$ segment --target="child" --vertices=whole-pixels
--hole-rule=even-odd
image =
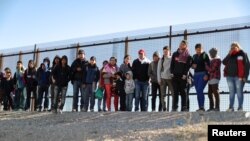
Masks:
[[[126,95],[126,111],[132,111],[132,105],[134,93],[135,88],[135,84],[133,79],[133,75],[131,71],[128,71],[126,74],[125,86],[124,87]]]
[[[9,68],[5,68],[5,78],[3,78],[1,84],[1,88],[3,88],[4,94],[3,98],[4,106],[4,111],[10,110],[10,108],[13,109],[13,96],[12,98],[11,94],[14,90],[14,79],[13,81],[11,70]]]
[[[117,94],[120,98],[120,111],[126,111],[126,94],[124,88],[124,80],[122,78],[122,72],[116,72],[115,75],[116,79],[115,81],[116,85],[115,87],[116,89],[115,94]]]
[[[103,110],[105,113],[106,109],[106,95],[104,90],[103,97],[102,99],[98,99],[98,111],[101,112]],[[103,61],[103,66],[100,70],[100,72],[99,77],[100,75],[99,83],[98,87],[102,89],[104,89],[104,79],[102,75],[102,72],[104,68],[108,63],[108,61],[106,60]],[[101,104],[103,101],[103,108],[102,110],[101,108]]]
[[[219,88],[219,83],[221,75],[220,69],[221,67],[221,60],[217,54],[217,52],[218,52],[216,48],[211,48],[209,52],[211,59],[210,65],[206,65],[206,67],[208,71],[209,75],[208,88],[208,95],[210,103],[210,109],[209,107],[208,111],[220,111],[220,105]],[[214,103],[214,98],[212,97],[215,97],[215,101]]]

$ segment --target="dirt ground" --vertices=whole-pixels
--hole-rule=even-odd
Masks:
[[[66,112],[59,114],[55,114],[48,112],[0,112],[0,141],[7,141],[64,141],[107,140],[121,141],[126,140],[134,140],[138,141],[143,140],[151,140],[170,141],[174,140],[183,141],[192,140],[203,141],[207,141],[207,125],[212,124],[250,124],[250,118],[245,118],[245,112],[206,112],[202,113],[192,112],[104,112],[100,113],[96,112],[91,113],[77,112],[79,113]]]

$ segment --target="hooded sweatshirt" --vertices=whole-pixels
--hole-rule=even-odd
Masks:
[[[125,92],[126,94],[130,94],[134,93],[135,85],[133,78],[132,80],[133,76],[133,75],[131,71],[128,71],[127,74],[130,75],[131,79],[130,80],[126,79],[125,81],[125,85],[124,86]]]
[[[165,57],[164,56],[159,60],[158,64],[157,75],[157,79],[159,83],[161,80],[162,79],[171,79],[170,67],[172,58],[171,56]]]
[[[158,61],[152,61],[149,65],[148,71],[148,75],[151,79],[151,82],[156,83],[158,83],[157,78]]]

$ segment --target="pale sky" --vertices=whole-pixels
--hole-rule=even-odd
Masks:
[[[65,40],[74,38],[85,37],[127,31],[179,24],[214,20],[234,17],[249,16],[250,14],[250,0],[0,0],[0,49],[5,49],[29,45],[33,45],[37,43],[44,43],[54,41]]]

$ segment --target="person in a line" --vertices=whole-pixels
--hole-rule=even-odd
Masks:
[[[17,65],[15,74],[14,75],[14,81],[16,90],[15,97],[15,110],[19,110],[20,111],[25,110],[26,98],[27,98],[26,87],[26,82],[24,77],[25,69],[23,65],[22,61],[17,61]]]
[[[129,55],[125,55],[124,58],[123,64],[120,65],[119,69],[120,73],[121,71],[123,75],[122,77],[125,81],[126,78],[126,74],[128,71],[132,71],[132,67],[130,62],[131,60],[131,56]]]
[[[52,75],[54,79],[53,82],[55,84],[54,93],[54,111],[51,111],[56,113],[58,112],[62,113],[65,103],[67,90],[69,81],[70,81],[70,66],[68,64],[68,60],[67,56],[63,55],[61,59],[60,65],[57,65],[53,71],[52,70]],[[59,105],[59,96],[61,92],[61,100]]]
[[[95,100],[95,91],[97,87],[97,83],[98,83],[100,77],[100,73],[99,69],[96,64],[96,57],[92,56],[90,59],[90,61],[86,68],[86,81],[85,79],[86,85],[85,91],[84,106],[85,112],[87,112],[90,106],[90,111],[93,112],[94,112]]]
[[[155,51],[153,54],[153,61],[149,64],[148,73],[149,76],[151,81],[151,93],[152,97],[151,101],[152,111],[154,112],[156,110],[156,106],[157,92],[159,92],[159,102],[158,111],[162,111],[162,102],[161,101],[162,99],[160,98],[161,96],[160,86],[157,79],[158,63],[160,59],[160,55],[158,51]],[[167,110],[165,109],[163,109],[163,110]]]
[[[131,113],[133,106],[133,100],[135,88],[135,83],[133,79],[133,75],[132,71],[128,71],[126,74],[126,77],[124,89],[126,94],[126,111],[130,111]]]
[[[37,73],[34,62],[33,60],[29,60],[28,65],[28,67],[25,71],[24,76],[25,80],[27,83],[26,90],[27,88],[27,98],[25,108],[26,111],[29,111],[30,109],[31,93],[32,91],[34,103],[33,107],[34,105],[34,109],[36,112],[37,96],[37,86],[38,84],[36,76]]]
[[[48,94],[49,84],[49,80],[50,72],[46,69],[46,65],[45,63],[41,63],[40,66],[37,71],[37,75],[36,78],[37,76],[38,86],[38,95],[37,108],[36,108],[38,112],[41,112],[42,110],[42,105],[43,99],[44,97],[43,111],[47,111],[48,109],[49,101]]]
[[[102,99],[98,99],[98,110],[99,112],[103,111],[106,112],[106,93],[104,90],[103,95]],[[102,73],[104,68],[108,63],[107,59],[106,61],[105,59],[102,64],[103,64],[102,68],[100,70],[100,76],[99,83],[98,87],[102,89],[105,90],[104,83],[103,73]],[[101,104],[102,102],[102,107],[104,108],[101,108]]]
[[[199,43],[195,45],[195,48],[196,54],[193,55],[193,60],[192,67],[194,70],[194,84],[197,94],[198,103],[199,109],[196,111],[205,111],[205,109],[204,105],[205,99],[204,90],[208,81],[208,72],[206,68],[206,65],[210,65],[210,60],[208,55],[203,49],[202,45]]]
[[[51,102],[51,107],[50,111],[54,111],[54,96],[55,94],[54,93],[55,83],[52,83],[56,81],[55,80],[52,75],[51,73],[50,80],[50,88]],[[59,56],[57,55],[56,55],[53,60],[51,70],[52,73],[56,67],[60,65],[60,61],[61,61]]]
[[[145,50],[141,49],[138,51],[138,55],[139,57],[133,61],[132,67],[133,75],[135,82],[136,87],[135,90],[135,111],[139,111],[139,103],[140,105],[140,110],[143,111],[148,111],[148,99],[149,85],[149,81],[148,70],[150,61],[146,56]]]
[[[158,63],[157,76],[158,83],[160,86],[161,95],[160,95],[163,111],[166,111],[166,104],[165,99],[167,88],[172,96],[172,97],[174,96],[174,92],[172,83],[172,79],[170,71],[170,67],[172,58],[170,55],[170,48],[168,46],[164,46],[166,47],[163,47],[163,55],[161,59],[160,59]],[[175,102],[172,102],[172,103],[173,104]],[[173,98],[171,99],[173,100]]]
[[[208,89],[209,104],[209,108],[208,111],[220,111],[220,101],[219,84],[221,76],[221,70],[220,72],[221,66],[221,60],[219,56],[218,57],[218,52],[217,48],[211,48],[209,51],[210,59],[211,57],[210,64],[211,65],[206,65],[206,69],[207,69],[209,74]]]
[[[115,77],[115,75],[114,75],[118,70],[117,64],[116,66],[117,61],[115,57],[111,57],[108,64],[105,66],[102,72],[102,74],[104,81],[104,85],[106,96],[106,104],[108,111],[111,111],[111,98],[113,94],[114,98],[114,103],[115,111],[118,111],[118,101],[119,97],[113,93],[112,88],[113,80]]]
[[[226,110],[230,112],[233,111],[234,111],[234,106],[235,94],[237,94],[238,100],[238,111],[242,111],[243,109],[243,99],[244,101],[243,89],[244,81],[246,81],[248,77],[249,73],[249,60],[246,54],[241,48],[239,43],[235,42],[233,42],[230,47],[230,49],[228,55],[222,60],[224,66],[225,64],[224,72],[224,76],[226,77],[229,89],[229,94],[230,92],[229,99],[230,101],[229,108]]]
[[[179,95],[181,95],[181,110],[184,111],[188,111],[187,104],[187,90],[186,92],[187,86],[187,78],[188,72],[191,66],[192,61],[192,57],[190,55],[188,47],[188,43],[186,40],[182,40],[177,51],[173,53],[171,63],[170,70],[172,78],[173,76],[172,81],[174,90],[173,101],[172,111],[174,112],[178,110],[178,103]]]
[[[71,68],[71,82],[73,85],[73,105],[72,112],[77,112],[78,110],[79,91],[80,89],[81,97],[81,103],[80,107],[81,111],[85,111],[84,106],[84,94],[86,85],[85,82],[82,81],[86,79],[86,67],[88,64],[88,62],[85,57],[85,51],[80,49],[78,52],[78,58],[72,63]]]
[[[122,72],[119,72],[119,71],[115,73],[116,80],[115,81],[115,90],[116,90],[115,94],[117,94],[119,96],[120,100],[120,109],[118,110],[122,111],[126,111],[126,95],[124,87],[125,83],[124,79],[122,78],[123,76]]]
[[[13,110],[14,108],[14,104],[13,106],[14,102],[13,95],[15,89],[14,88],[14,79],[13,81],[11,70],[9,68],[5,68],[5,76],[6,77],[2,78],[1,82],[1,86],[0,86],[3,91],[3,105],[4,105],[3,109],[4,111]]]
[[[0,87],[0,108],[3,108],[1,107],[3,103],[3,101],[4,92],[3,88]],[[5,77],[5,74],[4,73],[0,71],[0,85],[2,81]]]

